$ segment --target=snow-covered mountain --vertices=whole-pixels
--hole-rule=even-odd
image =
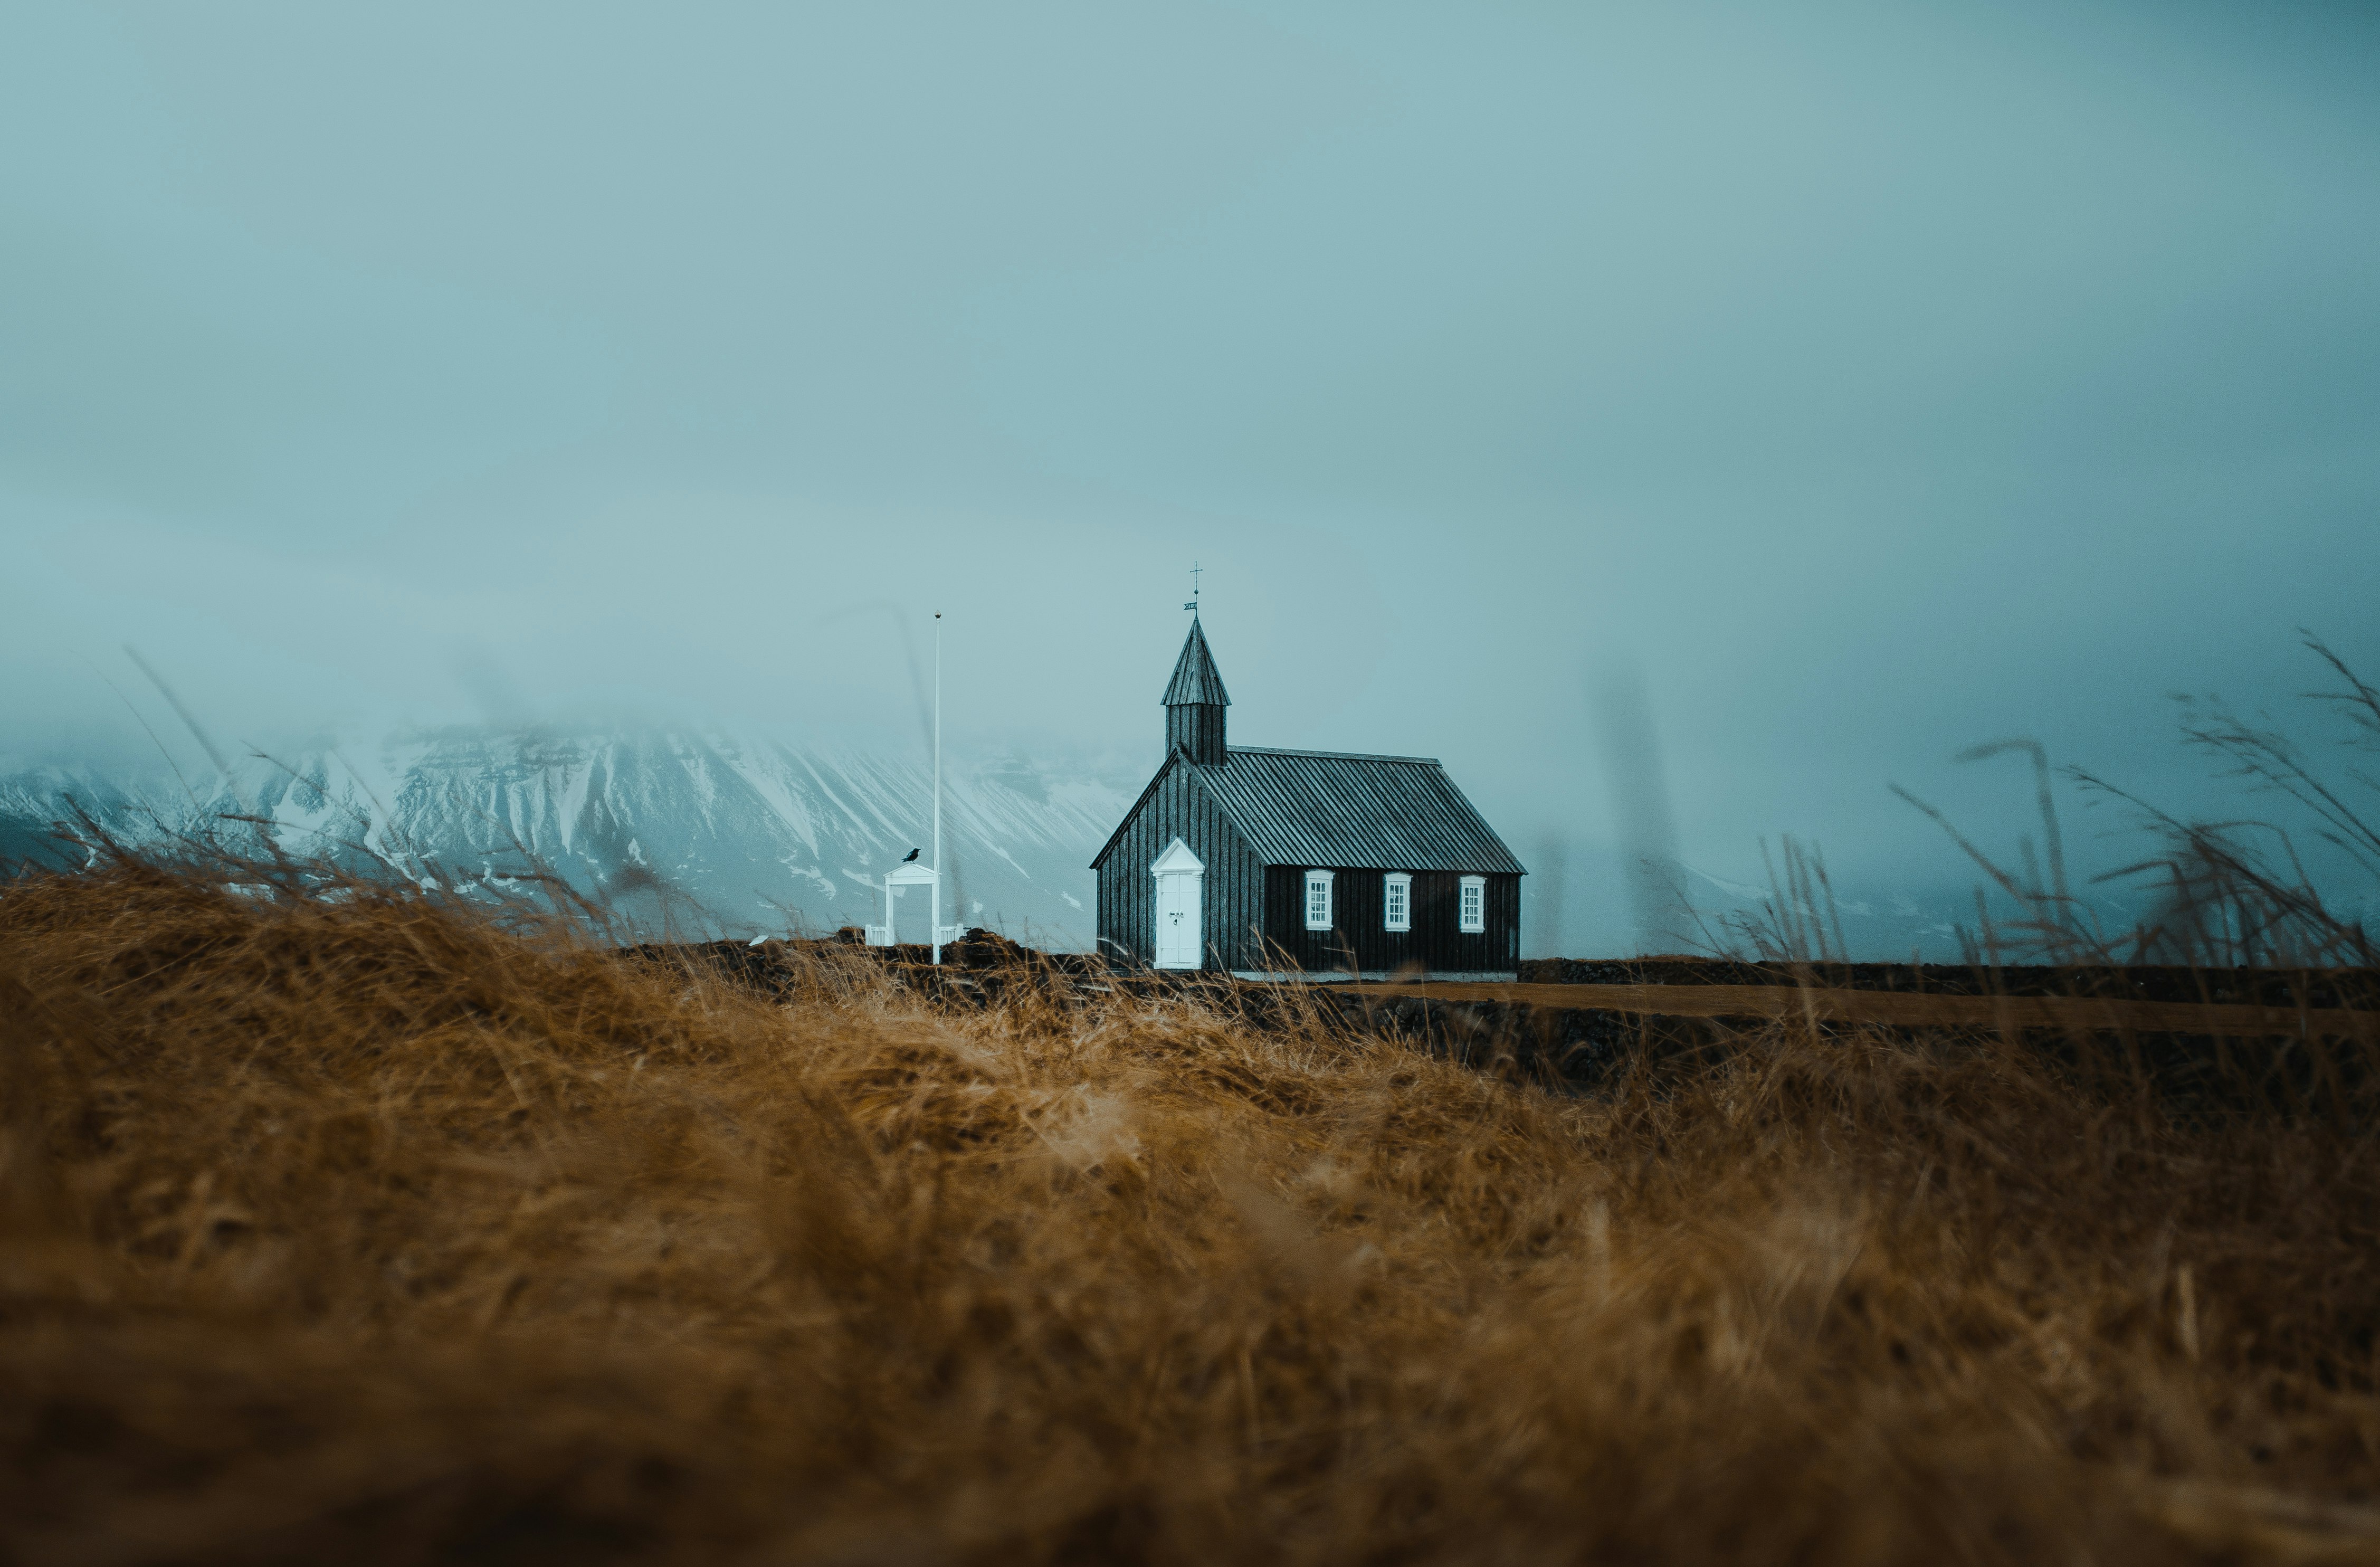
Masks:
[[[0,767],[0,860],[57,859],[54,825],[81,810],[120,842],[212,836],[254,852],[265,834],[294,856],[380,861],[419,881],[434,874],[498,890],[522,890],[525,873],[548,871],[609,911],[625,932],[747,935],[874,923],[882,919],[882,877],[913,847],[930,850],[930,768],[926,762],[714,731],[639,732],[452,728],[368,745],[316,746],[231,759],[228,778],[203,760],[179,774],[162,759],[144,767]],[[944,861],[953,899],[944,918],[997,929],[1045,949],[1087,950],[1095,933],[1095,880],[1087,866],[1145,783],[1153,760],[952,754],[944,759]],[[1583,835],[1538,833],[1514,842],[1533,873],[1524,881],[1524,955],[1609,955],[1640,950],[1621,856]],[[1874,888],[1841,884],[1840,899],[1797,912],[1804,926],[1822,921],[1861,959],[1959,961],[1961,928],[1973,925],[1972,886],[1938,881]],[[1739,923],[1765,924],[1777,890],[1681,868],[1685,918],[1656,946],[1686,951],[1751,947]],[[929,920],[922,888],[895,905],[901,938],[924,940]],[[2106,918],[2121,929],[2131,917],[2110,897]]]
[[[929,765],[715,733],[616,734],[454,729],[397,738],[376,747],[332,747],[233,762],[230,777],[43,767],[0,776],[0,855],[55,856],[52,829],[78,806],[116,837],[138,844],[212,832],[254,846],[266,832],[288,854],[362,859],[365,850],[411,875],[433,864],[457,878],[499,887],[535,869],[557,875],[637,929],[747,934],[880,921],[883,875],[913,847],[930,849],[931,774]],[[1077,767],[1062,771],[1015,757],[946,759],[943,780],[943,858],[958,923],[993,927],[1046,947],[1085,949],[1093,936],[1094,881],[1087,863],[1124,812],[1135,784]],[[929,919],[922,888],[895,907],[902,939],[923,939]]]

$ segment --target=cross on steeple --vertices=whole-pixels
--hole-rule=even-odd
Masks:
[[[1195,560],[1192,571],[1194,582],[1194,593],[1193,600],[1183,606],[1184,610],[1193,613],[1195,618],[1197,614],[1199,592],[1198,577],[1202,569]]]

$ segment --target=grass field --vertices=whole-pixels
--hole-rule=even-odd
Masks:
[[[1987,1033],[1814,1038],[1791,1017],[1734,1035],[1722,1061],[1648,1066],[1566,1097],[1314,1016],[1252,1030],[1182,997],[1052,998],[1022,985],[983,1012],[934,1010],[858,954],[811,953],[796,1004],[600,950],[562,929],[353,886],[328,897],[226,891],[205,877],[126,866],[7,884],[0,906],[0,1547],[12,1562],[346,1561],[974,1562],[2177,1562],[2380,1561],[2380,1221],[2368,1101],[2345,1088],[2301,1114],[2176,1114],[2104,1074],[2060,1069]]]

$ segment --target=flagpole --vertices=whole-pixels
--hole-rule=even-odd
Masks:
[[[941,613],[935,612],[935,631],[932,841],[934,873],[932,898],[932,963],[938,966],[941,963],[942,923],[941,918]]]

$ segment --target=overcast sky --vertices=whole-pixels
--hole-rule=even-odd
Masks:
[[[1852,875],[1957,870],[1888,783],[1928,792],[2004,839],[2030,804],[2018,766],[1951,767],[1958,747],[2010,734],[2180,800],[2167,692],[2280,704],[2313,681],[2298,626],[2380,672],[2380,8],[2360,4],[1436,5],[492,6],[11,6],[0,67],[0,737],[9,754],[101,753],[141,737],[108,682],[140,694],[129,641],[227,734],[589,716],[765,725],[791,735],[913,746],[916,714],[900,640],[947,611],[954,733],[1153,761],[1194,558],[1241,742],[1440,755],[1518,849],[1613,831],[1588,694],[1613,669],[1642,671],[1687,860],[1741,876],[1767,834],[1809,833]]]

